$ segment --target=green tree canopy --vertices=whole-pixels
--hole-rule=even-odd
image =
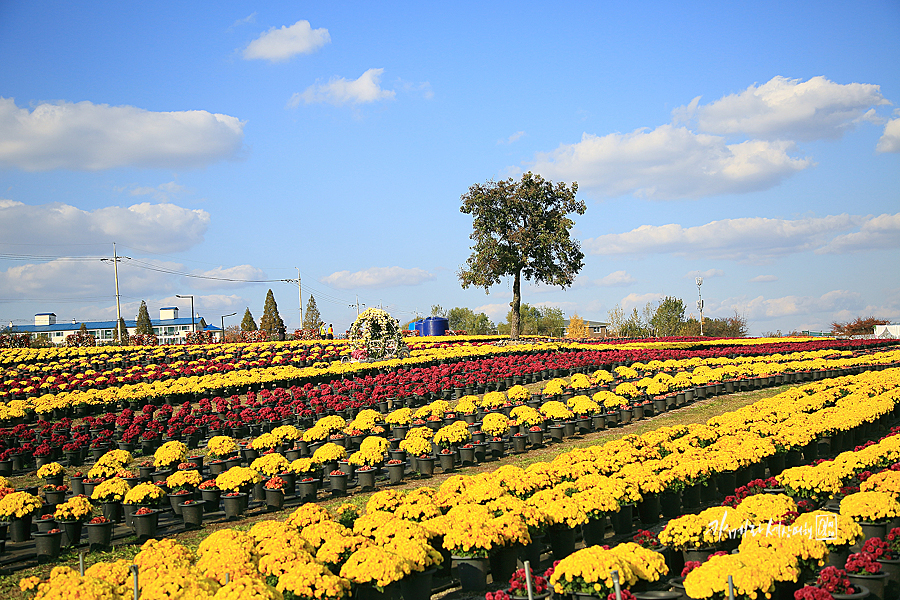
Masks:
[[[136,334],[145,335],[153,335],[153,328],[146,303],[143,299],[142,299],[139,309],[136,321]]]
[[[264,312],[260,321],[259,328],[266,331],[271,336],[270,340],[280,331],[284,331],[284,323],[279,314],[273,291],[269,289],[266,296],[264,307]]]
[[[711,318],[705,317],[703,323],[703,337],[709,337],[732,338],[743,338],[747,336],[748,332],[748,324],[746,318],[735,311],[733,315],[729,317]],[[684,323],[679,332],[680,335],[696,337],[700,335],[700,323],[692,314]]]
[[[241,324],[241,331],[256,331],[258,328],[256,323],[248,307],[247,307],[243,316]]]
[[[560,337],[565,326],[565,321],[563,311],[555,307],[536,307],[523,303],[518,314],[521,328],[521,335],[536,335]],[[510,332],[515,314],[512,308],[508,313],[506,322],[498,326],[499,334],[506,334]]]
[[[482,312],[476,313],[469,308],[461,307],[456,307],[447,311],[447,316],[449,323],[449,329],[456,331],[462,330],[471,335],[485,335],[494,331],[496,327],[486,314]]]
[[[677,335],[685,321],[685,307],[683,301],[678,298],[666,296],[664,300],[658,305],[653,316],[650,321],[653,327],[654,332],[657,337],[665,337]]]
[[[302,327],[304,329],[313,329],[318,330],[323,323],[314,296],[311,294],[304,312]]]
[[[522,331],[520,315],[521,299],[521,278],[565,288],[571,285],[583,265],[584,255],[578,242],[569,235],[574,222],[567,215],[571,213],[584,214],[587,205],[575,199],[577,183],[567,186],[563,183],[555,184],[527,171],[517,183],[514,179],[473,185],[462,197],[461,213],[473,215],[472,252],[465,267],[461,267],[457,274],[464,289],[470,286],[482,287],[487,291],[507,276],[513,276],[512,315],[510,321],[510,337],[516,340]]]

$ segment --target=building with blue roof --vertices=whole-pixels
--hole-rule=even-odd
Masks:
[[[59,323],[55,313],[37,313],[33,325],[10,325],[8,331],[15,333],[30,333],[36,336],[44,337],[56,345],[65,344],[66,336],[76,333],[84,325],[89,333],[95,338],[98,344],[112,342],[115,338],[116,320],[79,322],[73,319],[71,322]],[[178,307],[162,307],[160,311],[160,318],[155,320],[151,319],[151,324],[160,344],[183,344],[192,327],[197,331],[210,331],[217,337],[221,336],[223,330],[213,325],[206,325],[204,318],[197,315],[193,320],[189,317],[178,317]],[[129,335],[135,334],[137,326],[136,320],[124,320]]]

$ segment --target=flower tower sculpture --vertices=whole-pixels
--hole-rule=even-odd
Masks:
[[[386,311],[375,308],[369,308],[359,315],[350,328],[348,336],[355,348],[354,357],[366,359],[379,359],[388,354],[394,354],[400,357],[409,357],[409,349],[403,340],[399,321],[393,318]]]

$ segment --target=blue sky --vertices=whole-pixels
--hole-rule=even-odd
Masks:
[[[178,305],[189,315],[189,301],[174,297],[193,293],[197,312],[218,325],[221,315],[250,309],[258,320],[270,286],[289,329],[299,325],[296,284],[225,282],[302,278],[304,302],[312,292],[324,319],[343,331],[357,314],[348,304],[382,305],[403,322],[435,305],[472,307],[504,320],[512,285],[462,290],[455,274],[470,253],[471,218],[459,212],[460,198],[472,184],[535,172],[555,181],[576,182],[588,209],[573,229],[586,254],[584,267],[572,289],[523,285],[523,301],[602,321],[615,304],[631,309],[673,294],[693,309],[701,273],[707,316],[745,315],[753,332],[820,328],[864,314],[900,321],[900,62],[900,6],[896,2],[618,3],[367,3],[227,2],[90,3],[0,2],[0,320],[26,324],[39,312],[55,312],[61,320],[115,318],[112,264],[98,260],[119,245],[122,315],[132,319],[142,298],[155,316],[159,306]]]

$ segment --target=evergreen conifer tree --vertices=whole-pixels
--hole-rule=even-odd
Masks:
[[[266,296],[264,307],[264,311],[259,324],[260,329],[264,330],[269,334],[270,339],[284,329],[284,323],[279,314],[273,291],[269,289]]]
[[[323,323],[313,295],[310,295],[304,315],[302,326],[303,329],[318,329]]]
[[[124,345],[127,345],[129,342],[129,335],[127,327],[124,318],[120,316],[117,327],[114,330],[114,339]],[[122,341],[119,340],[119,333],[120,329],[122,333]]]
[[[248,307],[247,307],[242,320],[241,325],[241,331],[256,331],[258,328],[256,323]]]
[[[137,317],[136,328],[136,334],[151,335],[154,333],[146,302],[142,300]]]

